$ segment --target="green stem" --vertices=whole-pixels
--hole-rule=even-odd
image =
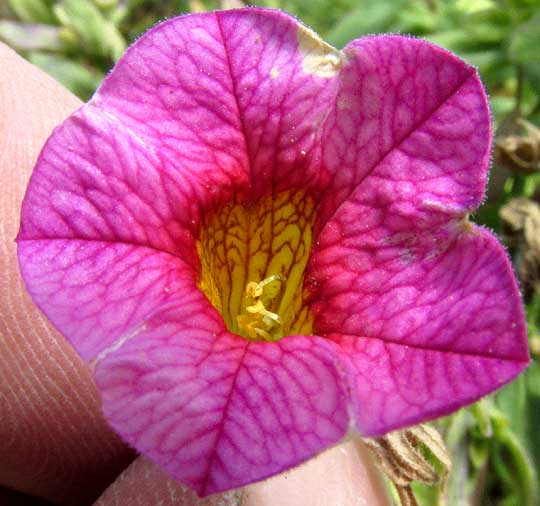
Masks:
[[[519,504],[525,506],[535,506],[538,502],[538,486],[534,478],[533,467],[529,457],[525,449],[515,434],[508,428],[506,419],[502,413],[494,413],[493,422],[495,433],[495,440],[499,447],[497,451],[499,458],[495,458],[493,463],[497,469],[497,473],[515,492],[521,499]],[[502,464],[503,458],[501,451],[503,448],[510,454],[512,470]]]

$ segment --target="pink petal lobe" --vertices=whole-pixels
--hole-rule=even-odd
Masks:
[[[183,170],[193,170],[194,163],[200,176],[207,178],[222,176],[221,186],[234,185],[237,190],[246,191],[246,181],[250,183],[251,196],[255,198],[273,187],[275,191],[311,185],[320,187],[327,182],[329,176],[320,166],[319,128],[334,98],[337,83],[335,79],[307,71],[304,64],[306,49],[307,30],[293,18],[281,12],[255,8],[179,17],[158,25],[130,48],[96,94],[92,102],[110,111],[148,143]]]
[[[323,138],[323,164],[336,175],[321,207],[319,218],[323,224],[355,190],[366,193],[376,187],[378,195],[399,210],[402,206],[409,214],[413,208],[417,213],[429,214],[433,208],[444,207],[447,213],[472,210],[478,206],[483,195],[487,174],[491,136],[489,111],[485,94],[475,70],[450,53],[425,41],[396,36],[373,36],[354,41],[345,48],[345,62],[339,76],[340,84],[335,104],[325,124]]]
[[[57,239],[53,240],[27,240],[19,242],[19,257],[22,271],[33,299],[39,307],[44,309],[52,322],[70,341],[84,359],[89,360],[119,340],[128,331],[166,302],[174,294],[192,284],[193,271],[177,257],[149,248],[135,245],[94,241]]]
[[[91,103],[115,116],[146,144],[151,146],[180,172],[199,176],[210,185],[218,185],[223,193],[233,184],[242,187],[246,185],[249,172],[244,136],[222,36],[214,14],[198,14],[178,17],[157,25],[130,47],[92,98]]]
[[[454,222],[440,231],[387,234],[382,224],[378,226],[372,223],[361,232],[348,229],[350,235],[339,244],[323,243],[312,261],[312,283],[319,286],[320,300],[314,303],[317,332],[334,340],[342,346],[343,356],[351,365],[357,392],[357,416],[359,428],[367,434],[379,434],[392,429],[445,414],[490,392],[516,376],[529,363],[525,323],[519,292],[507,255],[498,242],[489,232],[468,223]]]
[[[249,342],[225,331],[219,316],[199,292],[193,289],[150,319],[118,349],[104,356],[95,369],[106,417],[122,437],[199,494],[204,495],[244,485],[294,466],[341,439],[348,429],[347,395],[343,385],[334,344],[317,337],[291,336],[274,343]]]
[[[192,233],[201,213],[197,203],[197,186],[201,185],[195,175],[188,178],[180,174],[158,155],[153,147],[145,144],[113,116],[91,105],[87,104],[56,129],[42,151],[32,175],[22,207],[19,240],[74,239],[103,241],[145,246],[179,255],[190,262],[195,263]]]
[[[362,435],[375,437],[391,431],[449,414],[510,381],[526,366],[527,362],[510,359],[472,354],[412,346],[390,342],[383,339],[340,335],[327,336],[341,343],[343,361],[348,363],[354,397],[355,424]]]

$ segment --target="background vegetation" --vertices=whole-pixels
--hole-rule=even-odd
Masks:
[[[540,462],[540,269],[540,131],[537,127],[540,122],[540,0],[260,0],[257,5],[280,8],[297,16],[333,45],[341,47],[350,40],[369,33],[390,32],[411,34],[426,38],[451,50],[478,68],[489,93],[496,129],[495,160],[487,200],[474,220],[488,225],[503,237],[509,248],[525,294],[533,365],[518,380],[495,395],[440,422],[439,426],[452,453],[453,467],[448,489],[448,505],[537,506]],[[239,6],[240,0],[0,0],[0,38],[30,61],[50,74],[83,99],[87,99],[128,45],[156,22],[180,13]],[[421,504],[432,506],[439,503],[438,491],[415,484],[416,494]]]

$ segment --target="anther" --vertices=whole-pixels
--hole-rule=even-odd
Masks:
[[[260,297],[263,293],[264,287],[270,283],[274,281],[278,281],[285,282],[286,278],[281,274],[274,274],[257,283],[258,282],[250,282],[246,285],[246,289],[245,291],[247,296],[254,298]]]

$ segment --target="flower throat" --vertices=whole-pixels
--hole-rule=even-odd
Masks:
[[[312,228],[315,217],[313,200],[303,192],[284,192],[273,197],[267,196],[254,203],[246,204],[231,202],[213,212],[204,222],[197,246],[201,267],[199,281],[199,286],[211,303],[221,314],[229,330],[249,340],[274,341],[287,335],[298,334],[308,335],[312,333],[312,316],[307,304],[303,287],[304,273],[309,257],[312,241]]]

